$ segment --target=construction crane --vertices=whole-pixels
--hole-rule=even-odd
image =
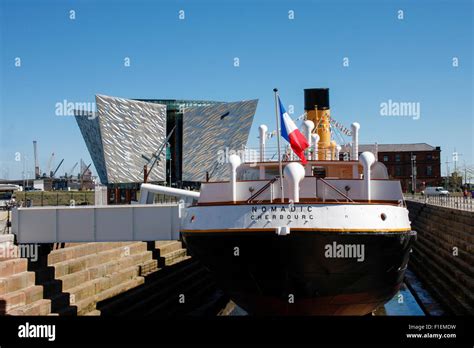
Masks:
[[[39,177],[41,176],[40,171],[38,157],[37,145],[37,141],[35,140],[33,140],[34,154],[35,172],[35,179],[41,178]]]
[[[81,175],[81,179],[90,167],[92,164],[91,162],[82,172]]]
[[[70,170],[70,171],[66,173],[67,174],[64,176],[71,178],[72,178],[73,174],[73,172],[77,166],[79,162],[76,162]],[[68,173],[70,174],[68,175],[67,175]]]
[[[52,153],[50,158],[49,159],[47,167],[47,171],[48,172],[44,173],[44,176],[48,175],[45,173],[50,173],[51,175],[51,168],[54,158],[55,154],[53,153]]]
[[[80,176],[81,182],[80,186],[80,190],[84,189],[83,188],[83,177],[84,175],[92,164],[91,162],[82,172]]]
[[[80,164],[79,175],[81,175],[81,173],[85,170],[86,166],[82,158],[80,160]]]
[[[57,172],[64,161],[64,159],[62,159],[59,164],[54,171],[54,173],[52,170],[50,177],[54,177]]]

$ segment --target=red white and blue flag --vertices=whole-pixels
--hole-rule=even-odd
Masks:
[[[308,142],[304,135],[299,131],[294,122],[288,114],[285,109],[279,97],[278,98],[279,108],[280,114],[281,136],[290,143],[290,145],[295,154],[301,159],[303,165],[307,163],[307,161],[304,152],[309,146]]]

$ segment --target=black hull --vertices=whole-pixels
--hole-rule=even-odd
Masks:
[[[199,259],[215,276],[220,285],[236,303],[250,314],[265,315],[366,315],[388,301],[395,295],[402,283],[412,244],[416,235],[414,232],[381,233],[375,232],[359,233],[292,231],[290,235],[280,236],[273,233],[251,232],[186,232],[182,233],[184,240],[191,254]],[[338,245],[358,245],[364,248],[364,258],[350,257],[327,257],[327,245],[334,245],[334,241]]]

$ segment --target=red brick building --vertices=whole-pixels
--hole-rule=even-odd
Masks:
[[[440,147],[435,147],[425,143],[418,143],[414,144],[393,144],[359,145],[359,153],[369,151],[375,154],[379,161],[386,165],[390,178],[399,179],[401,182],[403,192],[411,192],[412,188],[412,175],[415,174],[416,184],[416,192],[420,192],[427,186],[442,186],[441,167],[441,151]]]

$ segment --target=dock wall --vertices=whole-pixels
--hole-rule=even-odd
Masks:
[[[417,232],[417,239],[410,258],[409,267],[424,284],[432,294],[441,304],[448,313],[456,315],[474,315],[474,212],[437,206],[411,201],[407,201],[412,228]]]

